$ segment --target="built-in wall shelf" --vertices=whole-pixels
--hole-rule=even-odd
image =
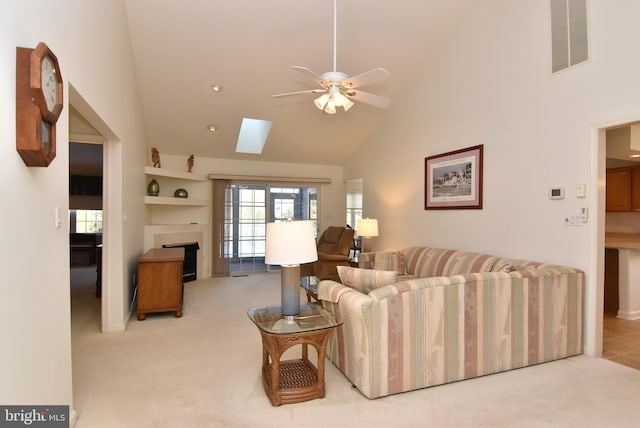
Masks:
[[[185,198],[173,197],[151,196],[145,196],[145,204],[152,205],[169,205],[192,206],[207,206],[209,201],[201,199]]]
[[[144,202],[147,207],[148,220],[146,224],[175,224],[208,223],[209,213],[210,180],[206,174],[191,173],[183,171],[145,166],[144,171],[148,190],[149,181],[154,180],[159,184],[159,194],[155,196],[144,195]],[[185,189],[189,197],[183,198],[173,196],[178,189]]]
[[[149,166],[145,166],[145,174],[148,175],[162,177],[174,178],[186,180],[201,181],[208,181],[208,176],[204,174],[191,173],[184,171],[178,171],[161,168],[157,168]]]

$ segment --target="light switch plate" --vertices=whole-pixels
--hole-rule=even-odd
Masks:
[[[576,188],[576,197],[579,198],[584,198],[586,197],[587,189],[587,185],[585,184],[578,184]]]
[[[60,228],[61,226],[62,221],[61,219],[60,210],[58,206],[55,206],[54,212],[55,224],[55,228]]]

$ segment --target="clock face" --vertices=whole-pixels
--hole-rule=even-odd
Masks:
[[[41,87],[49,113],[53,111],[57,101],[58,82],[56,76],[56,70],[53,61],[50,56],[46,55],[42,60],[41,65]]]

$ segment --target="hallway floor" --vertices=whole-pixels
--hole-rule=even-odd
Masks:
[[[625,320],[617,318],[614,313],[604,313],[603,349],[603,358],[640,370],[640,320]]]

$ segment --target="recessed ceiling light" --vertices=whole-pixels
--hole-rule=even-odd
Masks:
[[[210,88],[213,92],[220,92],[222,90],[222,86],[218,84],[212,84],[211,83]]]
[[[211,124],[206,126],[206,129],[211,132],[215,132],[218,129],[216,125]]]

